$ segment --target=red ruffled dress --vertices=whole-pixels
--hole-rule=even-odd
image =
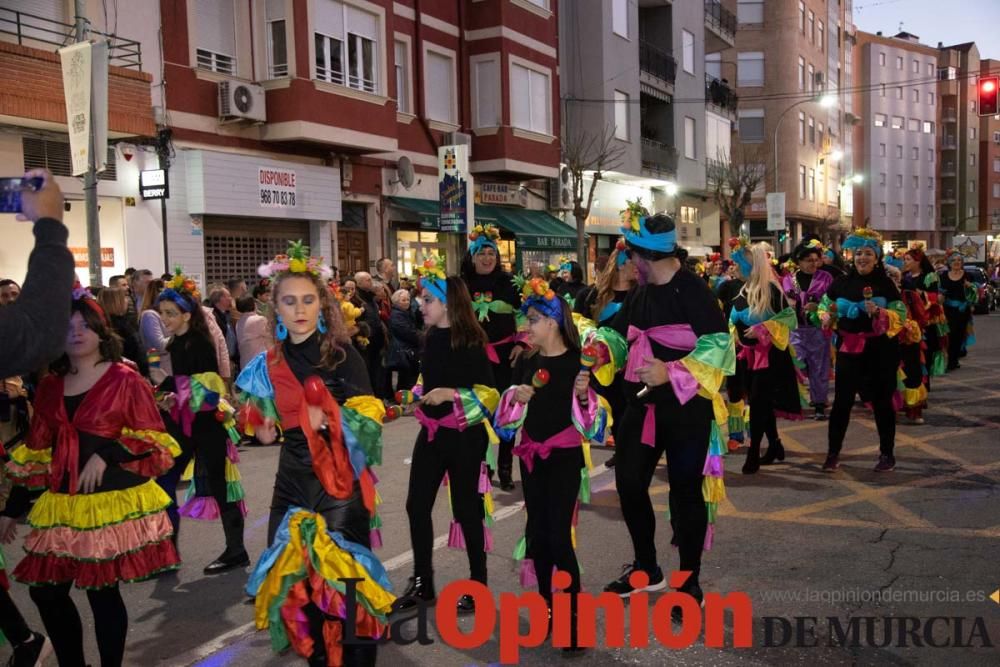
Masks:
[[[10,452],[7,471],[16,484],[30,488],[46,488],[27,517],[32,530],[25,540],[26,555],[13,571],[14,578],[31,586],[74,582],[78,588],[97,589],[125,581],[138,581],[178,566],[179,558],[171,538],[173,528],[165,511],[172,501],[155,482],[155,478],[170,468],[180,447],[166,432],[150,387],[138,373],[116,362],[84,395],[65,396],[62,376],[47,376],[39,385],[31,427],[26,442]],[[79,473],[95,453],[108,464],[99,487],[92,493],[77,492]]]

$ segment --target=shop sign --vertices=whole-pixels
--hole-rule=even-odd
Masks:
[[[766,202],[757,200],[751,202],[749,208],[749,212],[754,214],[765,213],[767,212]]]
[[[268,167],[258,167],[258,179],[259,205],[264,208],[295,208],[297,204],[297,195],[296,174],[294,170],[282,168]]]
[[[571,237],[540,236],[536,235],[518,235],[517,240],[522,246],[526,247],[542,249],[569,250],[576,250],[576,239]]]
[[[85,268],[89,266],[88,251],[88,247],[68,247],[74,258],[75,266],[79,268]],[[113,268],[115,264],[114,255],[114,249],[110,247],[102,247],[100,265],[104,268]]]
[[[144,170],[139,172],[140,180],[139,188],[142,199],[147,200],[165,199],[169,198],[169,188],[167,171],[164,169],[156,169],[152,170]]]
[[[475,188],[475,204],[502,205],[526,207],[527,192],[518,184],[496,183],[476,183]]]
[[[439,179],[440,231],[462,233],[468,228],[471,215],[471,208],[468,195],[468,170],[468,145],[448,145],[439,147]]]

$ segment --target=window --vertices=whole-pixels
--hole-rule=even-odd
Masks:
[[[934,134],[934,123],[931,121],[923,121],[922,125],[922,129],[923,133],[928,134]]]
[[[825,30],[824,23],[821,19],[817,23],[817,44],[820,51],[824,51]]]
[[[971,166],[975,166],[976,162],[976,158],[975,154],[969,154],[969,165]]]
[[[765,118],[763,109],[740,109],[738,121],[739,139],[744,142],[763,142],[765,139]]]
[[[913,189],[917,190],[918,188],[919,190],[919,176],[914,175],[913,177],[912,175],[912,181]]]
[[[874,127],[885,127],[887,119],[887,117],[885,114],[877,113],[874,116]]]
[[[914,219],[919,218],[919,205],[915,203],[912,207],[913,213],[912,211],[912,215]],[[915,60],[913,64],[917,64]]]
[[[693,34],[685,30],[682,30],[682,66],[684,71],[688,73],[693,74],[695,70],[695,39]],[[761,77],[764,75],[761,72]]]
[[[799,28],[801,33],[805,34],[805,6],[804,1],[800,0],[798,4],[798,10]]]
[[[886,64],[886,53],[880,51],[879,56],[879,65],[884,67]]]
[[[933,106],[935,102],[935,93],[933,92],[928,92],[927,95],[927,101],[928,105]]]
[[[628,8],[628,0],[612,0],[612,29],[614,33],[626,39],[629,37],[628,24],[629,15]]]
[[[288,76],[287,42],[286,37],[286,24],[283,0],[267,0],[265,6],[265,29],[268,77],[272,79]]]
[[[807,183],[808,191],[808,197],[810,201],[815,201],[815,185],[816,181],[815,176],[815,170],[811,168],[808,171],[808,179]]]
[[[895,89],[895,93],[896,99],[901,100],[903,99],[903,94],[902,87],[896,87]]]
[[[912,72],[915,74],[919,74],[920,70],[920,65],[919,61],[913,59],[912,64]]]
[[[927,158],[928,162],[934,162],[934,149],[928,149],[927,152]]]
[[[744,52],[738,54],[737,65],[737,73],[738,85],[747,87],[764,85],[764,56],[763,52]]]
[[[901,204],[896,204],[896,217],[902,217],[903,213],[903,205]]]
[[[721,58],[721,53],[716,53],[712,54],[705,54],[705,73],[710,76],[718,79],[722,79],[721,68],[722,63]]]
[[[805,90],[806,71],[806,67],[804,58],[800,56],[798,59],[798,80],[799,90]]]
[[[326,0],[316,3],[314,43],[315,51],[315,79],[346,86],[371,93],[379,93],[378,70],[378,19],[375,15],[333,0]]]
[[[616,90],[614,91],[615,111],[615,137],[620,140],[629,141],[629,125],[628,121],[629,113],[629,94]]]
[[[928,177],[927,180],[927,187],[930,191],[934,189],[934,178],[932,177]]]
[[[803,165],[799,165],[799,198],[803,200],[806,198],[806,167]]]
[[[808,122],[808,129],[809,141],[810,145],[815,145],[816,136],[815,129],[815,122],[813,117],[809,115]]]
[[[935,63],[929,61],[926,65],[927,72],[927,76],[932,77],[935,75]]]
[[[903,156],[903,146],[901,145],[896,145],[896,150],[895,152],[896,158],[902,158]]]
[[[992,197],[995,198],[1000,198],[1000,183],[994,183],[992,186]]]
[[[907,120],[907,130],[913,132],[920,132],[920,121],[917,119],[911,119],[913,118]]]
[[[932,204],[927,205],[928,217],[931,220],[935,219],[934,218],[934,205]]]
[[[475,116],[476,128],[489,128],[498,127],[502,124],[501,114],[502,108],[501,93],[500,64],[499,55],[491,58],[480,60],[472,59],[472,76],[473,96],[476,105]],[[512,88],[511,94],[516,94]]]
[[[976,211],[975,207],[970,206],[967,210],[968,212],[968,217],[970,218],[975,216],[976,215]]]
[[[879,204],[880,210],[880,217],[886,217],[886,205],[885,203],[881,203]]]
[[[968,187],[968,192],[970,193],[974,193],[975,191],[975,181],[973,180],[969,180]]]
[[[903,57],[901,56],[897,56],[896,61],[896,69],[899,70],[903,70]]]
[[[880,143],[879,146],[878,154],[881,158],[886,156],[886,144],[884,143]]]
[[[810,92],[814,92],[816,79],[814,66],[809,63],[807,72],[808,80],[808,89]]]
[[[450,124],[457,124],[456,100],[455,87],[455,59],[451,56],[440,51],[425,50],[425,70],[424,93],[426,115],[428,119]],[[523,99],[523,96],[517,96],[511,95],[513,122],[515,99]],[[519,90],[512,84],[512,92]]]
[[[885,97],[886,92],[886,88],[884,83],[880,83],[879,85],[880,91],[880,97]]]
[[[806,140],[805,121],[805,116],[804,112],[799,112],[798,116],[799,126],[799,144],[804,145]]]
[[[955,67],[947,67],[945,68],[941,68],[938,72],[938,78],[941,80],[952,80],[956,79],[957,71]]]
[[[696,122],[694,118],[688,117],[684,117],[684,157],[690,159],[696,159],[696,148],[695,144],[696,138]]]
[[[683,224],[688,224],[693,225],[698,223],[699,219],[698,214],[699,210],[697,207],[685,206],[681,206],[680,214],[680,222]]]
[[[892,118],[891,125],[892,129],[902,129],[904,125],[904,118],[900,116],[893,116]]]
[[[993,161],[993,172],[998,173],[1000,173],[1000,159],[995,158]]]
[[[194,8],[196,20],[196,62],[198,68],[225,74],[237,74],[236,55],[236,40],[235,7],[233,0],[196,0]]]
[[[914,147],[912,148],[911,149],[911,159],[915,160],[919,160],[919,149],[918,147]]]
[[[397,39],[394,44],[395,77],[397,101],[397,108],[399,112],[413,114],[410,89],[410,74],[409,47],[407,43]],[[478,127],[488,127],[480,123]],[[483,92],[480,85],[479,93]],[[480,113],[483,105],[480,105]]]
[[[915,103],[919,103],[919,90],[915,89],[911,89],[911,102]]]
[[[977,129],[974,127],[970,127],[969,130],[969,139],[974,140],[977,138]]]
[[[884,173],[880,173],[879,184],[879,185],[884,187],[886,184],[886,174]]]
[[[976,111],[976,104],[977,104],[975,100],[973,100],[969,102],[969,104],[970,110],[974,112]]]
[[[810,42],[814,42],[815,34],[814,30],[815,24],[815,18],[814,13],[810,10],[807,15],[807,35]]]
[[[903,182],[903,178],[901,174],[897,174],[895,177],[895,187],[898,189],[902,188]]]
[[[746,24],[758,24],[763,23],[763,12],[764,0],[737,0],[737,18],[739,23]]]
[[[1000,143],[1000,132],[994,132],[993,135],[993,139],[994,143]]]
[[[551,89],[550,76],[546,73],[511,62],[510,66],[511,86],[511,124],[515,127],[530,131],[548,135],[552,134],[551,123]],[[615,90],[615,117],[617,126],[620,113],[624,113],[625,122],[616,128],[616,137],[623,131],[627,140],[629,129],[627,121],[629,97]],[[619,94],[624,95],[624,101],[619,98]]]

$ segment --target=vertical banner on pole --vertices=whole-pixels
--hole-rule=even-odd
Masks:
[[[63,82],[72,165],[72,175],[77,176],[83,175],[89,170],[90,142],[92,65],[93,46],[90,42],[82,42],[59,49],[62,67]]]
[[[767,223],[767,230],[777,232],[784,231],[786,227],[785,212],[785,193],[766,193]]]
[[[469,172],[469,158],[468,145],[447,145],[439,147],[439,185],[440,231],[461,233],[468,230],[473,220],[473,203],[471,178]]]
[[[93,129],[94,165],[97,172],[103,171],[107,168],[108,142],[108,103],[109,49],[107,41],[103,40],[92,43],[91,74],[92,87],[91,92],[91,104]]]

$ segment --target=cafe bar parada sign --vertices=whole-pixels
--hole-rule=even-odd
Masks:
[[[448,145],[439,147],[439,185],[440,231],[463,233],[469,228],[473,215],[472,191],[469,173],[469,147],[465,145]]]

